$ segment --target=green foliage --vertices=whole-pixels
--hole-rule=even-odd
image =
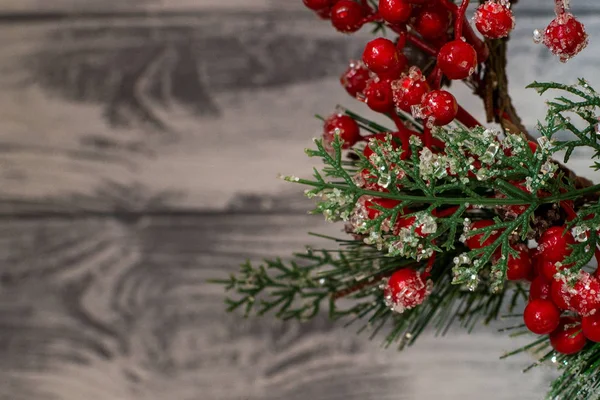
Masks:
[[[577,241],[565,262],[573,265],[563,272],[569,280],[592,260],[599,241],[600,203],[595,195],[600,191],[600,185],[578,188],[553,157],[564,150],[566,162],[577,148],[592,148],[595,159],[600,157],[596,112],[600,96],[582,79],[577,85],[569,86],[552,83],[530,84],[541,93],[551,89],[563,91],[566,95],[551,101],[545,123],[537,125],[541,136],[534,151],[523,134],[505,134],[481,127],[469,129],[459,124],[433,130],[433,139],[444,146],[424,147],[423,127],[404,114],[397,115],[419,133],[406,136],[346,110],[368,134],[387,133],[366,141],[373,154],[365,158],[361,144],[347,152],[338,136],[331,144],[316,139],[314,149],[305,150],[309,156],[322,159],[324,167],[314,170],[312,180],[289,176],[285,180],[309,186],[306,195],[317,200],[314,213],[323,214],[327,221],[345,223],[353,239],[335,239],[340,248],[333,250],[310,250],[296,254],[291,261],[267,260],[262,265],[244,264],[239,274],[220,281],[232,295],[226,300],[230,310],[242,309],[246,315],[272,313],[281,318],[305,320],[313,317],[326,308],[331,319],[349,318],[350,322],[363,321],[362,331],[375,335],[386,330],[385,345],[411,345],[428,326],[443,335],[454,323],[472,329],[479,322],[487,323],[512,310],[529,295],[521,283],[506,282],[507,261],[516,255],[515,245],[539,237],[538,224],[548,211],[559,215]],[[600,386],[600,345],[590,345],[576,356],[561,356],[551,350],[547,337],[540,337],[530,344],[505,356],[532,349],[539,355],[539,363],[554,361],[564,370],[563,376],[554,382],[550,396],[573,399],[591,398]],[[383,300],[382,282],[401,267],[430,272],[433,290],[423,303],[400,314],[390,310]],[[478,234],[481,248],[468,248],[464,242]],[[557,133],[572,132],[573,140],[556,140]],[[479,220],[493,221],[482,229],[473,229],[473,223]],[[517,334],[525,333],[521,324],[510,330]],[[564,213],[576,205],[577,213]]]

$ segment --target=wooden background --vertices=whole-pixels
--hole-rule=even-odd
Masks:
[[[527,355],[499,362],[498,356],[529,339],[512,340],[488,327],[471,336],[457,330],[442,340],[427,334],[416,346],[403,353],[385,350],[322,316],[307,324],[281,323],[269,318],[244,320],[224,313],[221,288],[205,284],[206,279],[228,274],[243,260],[287,254],[317,240],[305,235],[308,230],[337,234],[340,228],[304,214],[310,203],[300,196],[302,189],[275,179],[277,172],[308,175],[311,164],[301,151],[320,130],[312,114],[329,112],[338,101],[363,111],[346,96],[336,81],[345,61],[359,55],[368,33],[344,38],[290,0],[0,0],[0,349],[0,400],[96,400],[396,399],[540,399],[554,369],[541,367],[523,376],[520,370],[532,361]],[[551,17],[551,0],[528,1],[517,9],[518,23],[511,49],[511,83],[517,104],[530,128],[544,113],[544,103],[523,86],[535,79],[569,82],[583,75],[599,88],[600,7],[596,1],[575,1],[592,36],[591,48],[564,66],[531,41],[531,30],[544,27]],[[464,88],[458,90],[460,99],[476,114],[480,107]],[[584,153],[573,164],[586,174],[588,159]]]

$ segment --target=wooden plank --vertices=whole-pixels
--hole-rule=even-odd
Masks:
[[[532,400],[540,398],[553,371],[541,367],[524,376],[519,371],[532,361],[527,354],[501,362],[497,356],[531,338],[512,340],[490,328],[470,337],[460,330],[441,340],[427,333],[417,345],[401,355],[355,334],[355,328],[344,329],[341,323],[330,323],[323,314],[307,324],[277,322],[272,316],[244,320],[235,315],[225,316],[222,288],[205,284],[207,277],[223,277],[245,258],[286,255],[309,242],[315,246],[329,245],[304,235],[309,229],[336,235],[338,226],[324,224],[319,217],[218,214],[196,217],[149,217],[132,220],[111,218],[4,220],[0,232],[0,344],[0,398],[49,400],[112,399],[265,399],[396,399],[483,398],[495,400],[517,397]]]
[[[4,0],[0,5],[0,13],[24,13],[37,14],[57,12],[77,13],[84,12],[134,12],[138,11],[167,12],[179,10],[192,11],[213,10],[217,9],[224,10],[254,10],[265,11],[286,9],[284,10],[307,11],[300,0],[294,0],[283,2],[279,0],[229,0],[225,1],[213,0],[106,0],[99,2],[92,0]],[[516,12],[523,12],[529,15],[551,15],[554,7],[545,0],[532,0],[515,5]],[[577,13],[600,12],[600,6],[593,0],[572,0],[571,5],[573,12]],[[472,2],[471,11],[478,2]]]
[[[111,21],[93,19],[0,26],[0,166],[0,185],[10,213],[23,202],[28,210],[42,204],[60,209],[125,210],[145,210],[169,207],[192,209],[225,209],[245,193],[296,198],[302,189],[275,179],[277,172],[308,176],[314,161],[307,159],[302,151],[320,131],[319,122],[311,117],[316,113],[329,114],[338,102],[369,115],[363,106],[349,98],[336,81],[345,59],[356,58],[369,35],[344,37],[312,18],[286,19],[286,12],[280,11],[281,20],[257,12],[223,13],[204,13],[201,17],[139,18]],[[542,24],[545,18],[534,18],[518,25],[511,43],[510,73],[514,99],[530,128],[544,116],[545,104],[534,91],[522,89],[533,80],[574,81],[573,70],[600,88],[600,77],[595,71],[594,44],[566,65],[558,63],[543,46],[536,46],[531,39],[531,31]],[[461,103],[482,119],[481,105],[464,86],[456,85],[455,92]],[[600,36],[600,17],[585,18],[592,38]],[[587,157],[573,159],[574,168],[591,177],[599,177],[586,168]]]

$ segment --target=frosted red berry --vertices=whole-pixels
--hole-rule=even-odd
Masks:
[[[449,92],[445,90],[435,90],[426,94],[423,99],[421,112],[424,117],[431,121],[433,125],[440,126],[447,125],[455,119],[458,111],[458,104],[455,97]]]
[[[487,239],[483,240],[485,233],[479,233],[474,235],[468,236],[465,242],[466,246],[472,249],[476,249],[488,246],[492,244],[499,237],[501,233],[499,232],[493,232]],[[479,229],[491,226],[495,224],[493,220],[479,220],[472,223],[470,227],[470,232]]]
[[[365,9],[358,3],[351,0],[338,0],[332,8],[330,18],[333,26],[339,31],[345,33],[352,33],[357,31],[362,27],[365,16]]]
[[[394,98],[390,82],[389,80],[383,80],[378,78],[369,80],[365,89],[363,92],[364,97],[364,101],[368,106],[368,107],[377,112],[384,113],[392,112],[394,109]]]
[[[423,303],[431,291],[431,282],[423,278],[421,274],[417,271],[409,268],[404,268],[393,273],[385,285],[384,292],[384,298],[386,305],[395,311],[401,313],[408,309],[413,308]]]
[[[572,250],[570,246],[575,243],[571,233],[564,227],[560,226],[556,226],[548,229],[544,232],[538,241],[538,248],[541,254],[541,258],[544,260],[557,262],[562,261],[569,255],[571,254]]]
[[[552,300],[555,305],[562,310],[568,310],[570,307],[570,301],[572,294],[566,282],[562,280],[554,280],[551,285],[550,294]]]
[[[584,271],[581,271],[576,282],[573,287],[572,294],[569,303],[571,309],[582,316],[594,315],[600,308],[600,283],[597,278]]]
[[[529,302],[524,311],[524,320],[525,324],[530,331],[537,334],[548,334],[554,331],[558,327],[560,318],[560,311],[551,301],[538,299]]]
[[[312,10],[316,11],[324,9],[329,8],[335,3],[335,0],[303,0],[304,5],[308,8]]]
[[[537,276],[531,283],[530,287],[529,296],[529,300],[541,299],[545,300],[550,299],[551,283],[545,279],[541,276]]]
[[[562,13],[555,18],[547,27],[543,36],[543,43],[551,50],[553,54],[557,55],[562,62],[566,62],[585,48],[588,43],[588,37],[584,25],[577,20],[571,13]]]
[[[362,58],[367,67],[376,74],[383,74],[387,76],[398,76],[406,64],[406,60],[403,55],[401,56],[397,49],[395,44],[391,40],[384,38],[378,38],[369,42],[365,47]]]
[[[327,148],[327,144],[331,145],[337,133],[343,142],[342,148],[347,149],[354,145],[357,141],[361,139],[360,128],[356,121],[347,115],[339,114],[334,114],[327,119],[324,124],[323,138]]]
[[[397,206],[400,202],[396,200],[383,198],[371,198],[373,199],[366,200],[364,204],[367,211],[367,217],[370,219],[375,219],[381,214],[381,210],[376,207],[379,207],[385,209],[391,209]]]
[[[586,339],[582,331],[581,323],[573,317],[564,317],[560,319],[558,328],[549,335],[551,345],[557,352],[568,355],[577,353],[585,347],[586,343]]]
[[[556,273],[565,269],[569,267],[569,265],[563,265],[557,266],[555,261],[551,261],[543,259],[538,262],[539,273],[544,276],[546,280],[550,281],[554,280],[554,277]]]
[[[411,22],[411,24],[418,33],[425,39],[436,39],[441,37],[447,33],[450,26],[451,21],[449,12],[445,9],[440,7],[425,7],[419,10],[419,11]]]
[[[515,24],[513,14],[508,5],[494,0],[490,0],[479,6],[474,15],[474,22],[477,29],[484,37],[492,39],[497,39],[505,37],[511,32]]]
[[[379,13],[382,19],[391,24],[399,24],[407,21],[411,15],[412,11],[412,5],[404,0],[379,0]]]
[[[413,67],[408,74],[398,80],[392,82],[393,100],[397,107],[406,112],[411,112],[411,107],[421,104],[425,95],[430,91],[430,87],[423,76],[419,68]]]
[[[438,54],[437,59],[438,66],[449,79],[464,79],[468,77],[474,72],[477,65],[477,54],[474,48],[469,44],[461,40],[455,40],[447,43],[441,48]]]
[[[588,339],[594,342],[600,342],[600,313],[596,313],[596,314],[588,316],[583,316],[581,324],[583,335]]]
[[[348,69],[344,72],[340,79],[341,84],[352,97],[357,97],[363,93],[367,85],[368,80],[371,78],[369,71],[364,64],[365,63],[353,61],[349,65]]]
[[[533,267],[532,262],[529,255],[529,250],[523,243],[518,245],[513,248],[517,251],[517,257],[510,255],[508,259],[506,276],[508,280],[520,280],[527,279],[530,275]]]

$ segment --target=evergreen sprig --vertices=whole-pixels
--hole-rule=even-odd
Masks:
[[[372,154],[366,157],[361,146],[345,151],[343,141],[337,136],[331,144],[315,139],[315,149],[305,150],[309,156],[323,159],[324,167],[313,171],[312,180],[287,175],[286,180],[308,186],[306,196],[318,198],[314,212],[333,222],[343,221],[353,239],[335,239],[340,248],[335,250],[309,250],[294,255],[292,261],[268,260],[258,266],[248,262],[241,267],[240,273],[220,281],[232,295],[227,300],[229,310],[242,309],[246,315],[272,313],[283,319],[310,319],[326,308],[331,319],[350,318],[350,322],[363,321],[362,331],[375,335],[386,330],[385,345],[411,345],[428,326],[443,334],[455,323],[472,330],[477,322],[489,322],[512,310],[528,296],[523,284],[505,281],[509,258],[519,256],[514,245],[538,237],[537,225],[549,210],[561,216],[576,241],[571,254],[563,263],[570,266],[560,273],[572,278],[588,265],[599,247],[600,202],[589,202],[587,195],[600,192],[600,185],[578,188],[552,157],[565,150],[565,162],[577,148],[593,148],[595,158],[600,158],[596,111],[600,97],[584,80],[573,86],[536,82],[530,85],[541,93],[551,89],[565,92],[570,98],[563,96],[549,102],[546,120],[538,125],[541,136],[536,143],[529,142],[524,135],[498,132],[480,127],[469,129],[459,124],[433,130],[434,137],[444,148],[423,146],[423,126],[414,125],[408,115],[398,115],[418,131],[408,139],[377,123],[345,110],[371,137],[367,142]],[[533,350],[540,356],[537,364],[555,361],[565,372],[552,386],[550,398],[592,398],[600,385],[600,344],[589,345],[576,356],[559,355],[551,349],[546,336],[506,355]],[[383,300],[382,282],[394,272],[404,267],[427,272],[434,288],[423,303],[400,314],[390,309]],[[574,133],[574,140],[557,140],[565,131]],[[527,333],[518,325],[507,329],[515,335]],[[480,219],[492,222],[476,230],[473,224]],[[465,246],[477,235],[480,246]],[[580,118],[572,122],[570,114]]]

